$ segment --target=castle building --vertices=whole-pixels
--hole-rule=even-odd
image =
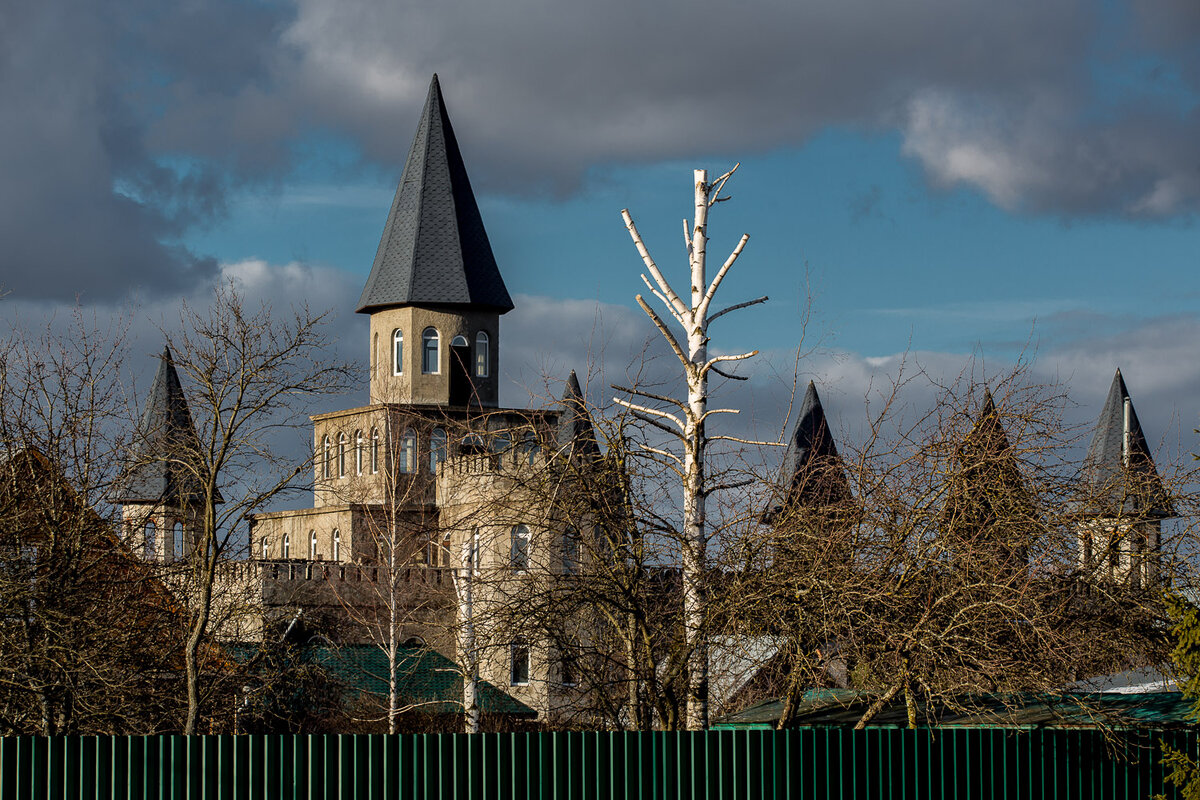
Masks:
[[[396,641],[429,645],[460,664],[472,664],[482,678],[546,715],[576,693],[554,650],[539,636],[517,630],[522,597],[505,587],[520,584],[535,569],[569,574],[573,569],[568,525],[546,500],[548,466],[566,451],[589,457],[599,453],[577,378],[571,373],[562,405],[544,410],[499,408],[500,317],[514,307],[495,260],[435,75],[357,312],[369,315],[369,405],[314,416],[314,504],[311,508],[254,515],[250,532],[251,578],[260,588],[266,628],[300,609],[329,636],[348,641]],[[475,576],[471,608],[464,607],[462,574]],[[461,640],[469,613],[474,640]]]

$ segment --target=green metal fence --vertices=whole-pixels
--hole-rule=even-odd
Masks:
[[[1192,732],[1137,732],[1106,740],[1099,732],[1083,730],[927,729],[848,730],[831,728],[783,731],[713,731],[706,733],[548,733],[368,736],[28,737],[0,739],[0,800],[92,798],[364,798],[545,798],[549,800],[624,798],[702,798],[714,800],[773,798],[1146,798],[1164,790],[1160,741],[1197,753],[1198,736]]]

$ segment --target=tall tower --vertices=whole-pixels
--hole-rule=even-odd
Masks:
[[[434,74],[428,95],[371,271],[356,310],[370,315],[370,402],[493,407],[498,405],[499,316],[514,308],[495,261],[437,80]]]
[[[169,348],[164,348],[118,491],[112,500],[122,505],[123,536],[133,551],[148,560],[165,562],[185,558],[191,551],[198,527],[199,501],[199,480],[186,466],[199,444],[193,422]]]
[[[1129,583],[1134,586],[1148,586],[1157,581],[1162,521],[1175,515],[1170,497],[1157,471],[1122,375],[1117,369],[1084,462],[1083,483],[1086,494],[1081,506],[1079,565],[1082,570],[1098,577]]]

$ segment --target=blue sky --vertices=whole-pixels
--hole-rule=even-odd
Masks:
[[[431,74],[437,71],[505,280],[519,307],[504,322],[505,401],[523,403],[540,370],[558,374],[603,352],[610,365],[625,360],[647,334],[632,300],[641,266],[619,219],[628,206],[662,266],[682,275],[680,220],[691,212],[691,168],[742,165],[712,221],[712,252],[723,254],[744,231],[752,241],[723,291],[729,302],[769,293],[770,305],[718,324],[716,347],[763,349],[758,375],[771,378],[745,390],[760,418],[781,420],[797,341],[820,345],[800,366],[851,428],[874,376],[890,375],[906,350],[939,376],[973,363],[985,378],[1033,357],[1032,379],[1068,381],[1082,421],[1098,410],[1115,367],[1122,366],[1150,436],[1186,449],[1200,397],[1200,228],[1200,7],[1192,0],[1008,3],[961,0],[820,3],[614,2],[419,3],[378,0],[201,1],[165,6],[145,0],[118,0],[99,10],[53,1],[8,9],[0,39],[0,173],[0,276],[9,306],[27,319],[79,302],[105,313],[135,298],[142,320],[169,319],[183,297],[199,303],[214,282],[232,276],[268,298],[334,306],[346,354],[359,357],[366,323],[349,312],[369,268]],[[813,316],[803,332],[799,313],[811,291]]]

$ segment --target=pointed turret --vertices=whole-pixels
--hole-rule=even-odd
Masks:
[[[1085,513],[1106,517],[1137,515],[1149,518],[1166,518],[1173,515],[1172,504],[1154,464],[1148,445],[1119,368],[1115,374],[1084,462],[1083,478],[1088,496],[1083,505]]]
[[[555,431],[556,447],[557,452],[589,456],[599,454],[599,449],[591,417],[587,409],[586,400],[576,373],[573,369],[568,377],[560,405],[561,409]]]
[[[784,455],[778,482],[783,502],[768,511],[767,518],[773,517],[785,508],[822,508],[844,504],[852,499],[852,494],[842,461],[829,428],[823,408],[814,383],[810,380],[799,411],[797,422]]]
[[[402,305],[463,306],[505,313],[514,307],[498,268],[480,214],[435,74],[432,79],[424,108],[384,230],[371,272],[356,309],[360,314]]]
[[[194,425],[169,347],[165,347],[147,401],[121,487],[114,501],[122,504],[167,502],[177,504],[199,496],[199,486],[195,475],[178,465],[183,451],[192,450],[198,445]]]
[[[1035,500],[1024,481],[1018,460],[1010,444],[990,390],[985,388],[985,396],[975,423],[958,448],[950,475],[945,504],[941,512],[940,526],[946,545],[960,563],[968,562],[1004,569],[1024,567],[1029,546],[1036,537],[1040,525]]]

